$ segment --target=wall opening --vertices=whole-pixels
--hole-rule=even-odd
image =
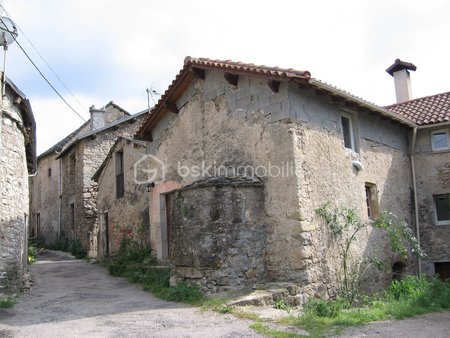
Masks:
[[[75,182],[76,168],[76,154],[74,153],[72,153],[69,158],[69,176],[70,184],[72,184],[72,186]]]
[[[406,268],[405,264],[401,262],[395,262],[392,267],[392,280],[398,280],[396,281],[402,280],[405,272],[405,268]]]
[[[365,193],[367,210],[367,214],[369,219],[374,219],[379,216],[379,208],[378,197],[377,188],[375,184],[366,182],[365,185]]]
[[[72,230],[75,229],[75,208],[74,203],[71,203],[70,206],[70,226]]]
[[[434,263],[435,271],[435,275],[438,275],[442,280],[446,281],[450,280],[450,262],[436,262]]]
[[[115,155],[115,164],[116,186],[116,198],[120,198],[124,197],[124,162],[123,151],[117,151]]]

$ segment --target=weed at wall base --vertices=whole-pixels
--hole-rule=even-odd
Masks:
[[[206,298],[196,285],[183,282],[174,287],[170,287],[169,283],[170,275],[169,269],[159,268],[152,268],[157,262],[150,247],[132,240],[128,238],[124,238],[121,242],[117,254],[102,261],[111,275],[118,277],[125,277],[131,282],[143,285],[143,289],[150,292],[159,298],[170,301],[187,303],[197,305]]]

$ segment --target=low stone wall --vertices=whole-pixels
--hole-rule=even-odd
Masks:
[[[196,283],[206,292],[213,293],[233,289],[248,287],[265,280],[267,274],[265,266],[267,226],[264,220],[264,199],[261,182],[257,180],[243,179],[227,179],[211,178],[172,192],[168,196],[169,257],[173,270],[172,284],[182,280],[188,280]]]

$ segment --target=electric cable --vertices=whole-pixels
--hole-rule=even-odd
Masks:
[[[21,44],[17,41],[16,37],[12,34],[11,35],[21,50],[25,55],[27,58],[45,81],[52,89],[63,101],[74,113],[84,121],[88,121],[72,107],[69,103],[58,91],[51,83],[35,63],[24,49]],[[6,27],[7,27],[2,18],[0,16],[0,20],[2,24]]]
[[[20,27],[14,20],[13,18],[4,6],[0,3],[0,8],[4,11],[8,18],[10,18],[14,23],[17,28],[24,37],[42,60],[50,70],[67,91],[75,100],[81,108],[85,111],[88,111],[73,93],[59,76],[56,72],[47,61],[37,48],[28,37],[25,33]]]

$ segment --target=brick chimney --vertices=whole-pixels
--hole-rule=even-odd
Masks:
[[[412,99],[412,93],[411,86],[410,75],[409,71],[416,71],[416,67],[414,64],[402,61],[400,59],[396,59],[393,65],[392,65],[386,70],[390,75],[394,77],[395,90],[397,103],[405,102]]]
[[[106,113],[104,108],[97,109],[94,105],[92,105],[89,110],[91,118],[90,117],[91,131],[93,131],[98,130],[102,128],[106,125]]]

